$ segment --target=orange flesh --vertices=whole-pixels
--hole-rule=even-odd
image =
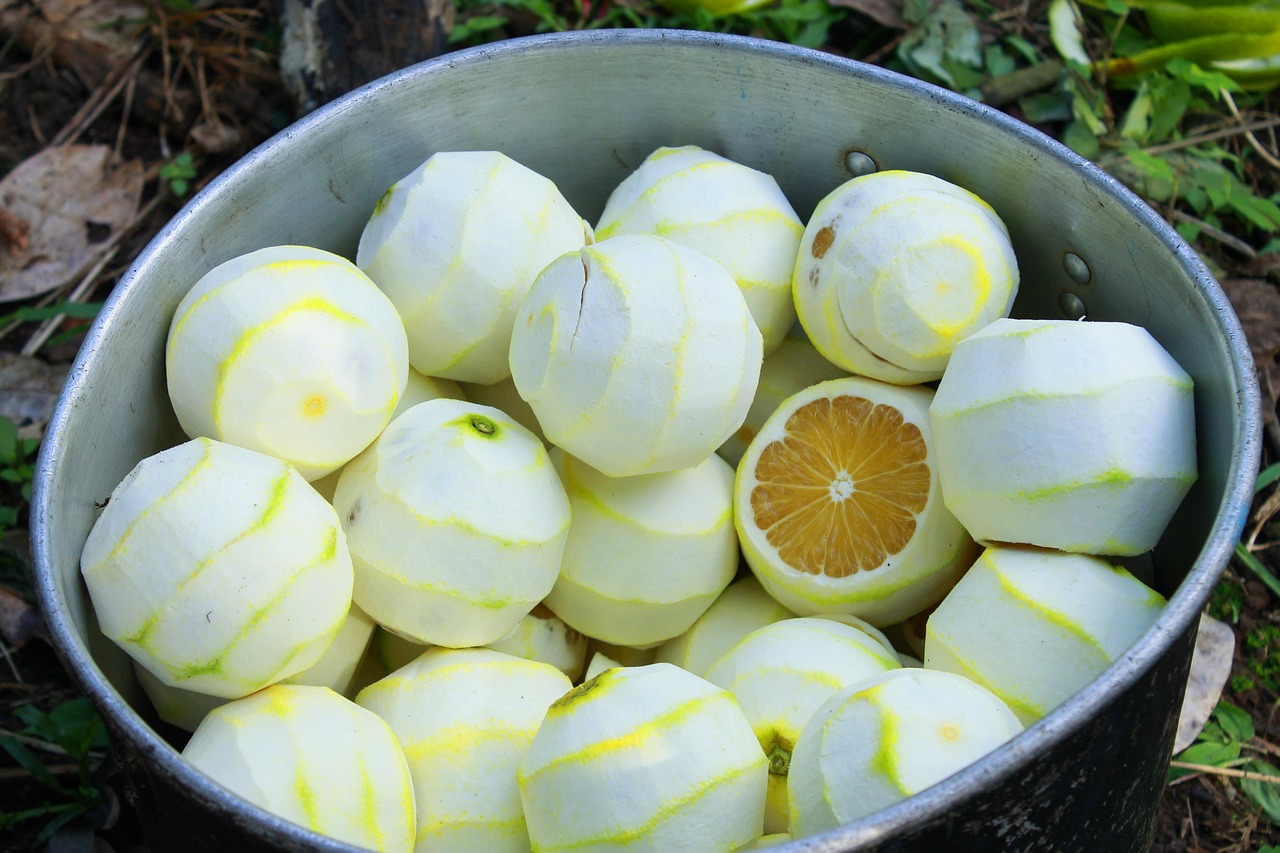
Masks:
[[[749,495],[754,520],[784,562],[798,571],[840,578],[877,568],[907,545],[916,530],[916,517],[926,506],[930,482],[926,443],[918,427],[905,421],[898,409],[852,396],[817,399],[799,408],[787,419],[785,436],[764,448],[754,470],[757,482]]]

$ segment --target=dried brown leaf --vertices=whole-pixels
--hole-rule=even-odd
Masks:
[[[28,250],[30,228],[29,223],[0,206],[0,246],[4,247],[10,255],[18,255]]]
[[[29,224],[28,246],[18,254],[0,254],[0,302],[32,297],[58,288],[77,278],[96,257],[96,243],[126,227],[138,210],[143,184],[142,162],[134,160],[118,165],[112,164],[110,147],[97,145],[73,145],[49,148],[22,162],[0,181],[0,207]]]
[[[0,636],[11,648],[19,648],[32,638],[44,635],[44,627],[42,619],[34,606],[8,587],[0,586]]]
[[[67,375],[69,364],[53,365],[40,359],[11,353],[0,353],[0,413],[18,425],[24,437],[41,437]]]
[[[906,30],[906,25],[902,13],[902,3],[891,0],[831,0],[831,5],[852,9],[870,18],[882,26],[896,30]]]

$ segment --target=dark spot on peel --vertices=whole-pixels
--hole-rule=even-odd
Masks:
[[[816,233],[811,246],[811,254],[816,259],[822,259],[833,244],[836,232],[832,226],[825,226]]]
[[[349,527],[353,525],[357,520],[360,514],[362,507],[362,499],[356,501],[349,512],[346,519],[346,526]]]

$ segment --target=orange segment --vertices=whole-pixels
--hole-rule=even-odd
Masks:
[[[832,398],[823,397],[803,405],[786,419],[786,436],[765,446],[754,471],[758,484],[751,491],[751,508],[755,523],[787,564],[802,572],[839,577],[875,569],[904,548],[916,531],[916,517],[927,503],[930,479],[926,444],[918,426],[906,422],[898,409],[852,395]]]
[[[735,485],[735,522],[744,557],[765,589],[786,607],[801,615],[845,613],[881,626],[905,618],[939,600],[977,555],[972,540],[942,503],[933,456],[929,408],[934,393],[928,388],[898,386],[861,377],[847,377],[815,384],[784,400],[752,441],[740,462]]]

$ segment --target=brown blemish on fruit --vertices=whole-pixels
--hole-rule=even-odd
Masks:
[[[833,244],[836,232],[832,226],[825,226],[818,231],[813,240],[811,247],[811,254],[816,259],[822,259]]]

